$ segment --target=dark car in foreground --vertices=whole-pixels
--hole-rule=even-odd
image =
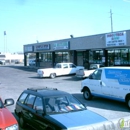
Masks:
[[[38,130],[73,130],[86,130],[86,126],[97,123],[105,122],[106,120],[107,119],[91,111],[86,109],[85,105],[84,105],[73,96],[70,94],[66,92],[55,89],[48,88],[44,87],[46,88],[29,88],[26,90],[24,90],[18,99],[16,103],[15,112],[16,114],[19,118],[19,123],[22,128],[26,128],[27,124],[34,128]]]
[[[3,104],[1,97],[0,99],[0,130],[18,130],[19,129],[17,121],[13,115],[6,107],[7,106],[13,105],[14,104],[14,100],[12,99],[6,99],[4,103]]]

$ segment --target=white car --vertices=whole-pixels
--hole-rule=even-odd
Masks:
[[[130,110],[130,67],[102,67],[97,69],[87,78],[81,82],[81,92],[83,92],[83,97],[87,100],[93,99],[92,98],[93,96],[97,96],[99,97],[106,98],[119,101],[126,102],[127,105]]]
[[[102,67],[106,67],[102,64],[90,64],[90,66],[88,70],[86,69],[80,69],[76,71],[76,77],[82,78],[86,78],[87,77],[91,74],[97,69]]]
[[[75,64],[71,63],[57,63],[55,67],[56,68],[52,68],[38,69],[37,71],[38,77],[42,77],[40,78],[44,77],[48,77],[55,78],[56,76],[67,75],[76,74],[76,71],[79,69],[84,69],[84,67],[82,66],[76,66]]]

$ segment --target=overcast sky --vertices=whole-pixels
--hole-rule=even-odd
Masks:
[[[37,39],[40,42],[50,41],[69,38],[71,34],[75,37],[87,36],[92,35],[111,32],[111,21],[110,8],[112,11],[113,31],[119,31],[126,30],[130,29],[130,4],[129,0],[0,0],[0,51],[2,52],[6,51],[11,52],[23,52],[23,45],[27,44],[36,43]],[[4,31],[7,33],[4,35]]]

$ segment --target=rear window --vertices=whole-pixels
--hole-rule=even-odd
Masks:
[[[56,64],[55,68],[61,68],[61,64]]]

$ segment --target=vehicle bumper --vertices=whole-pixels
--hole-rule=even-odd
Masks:
[[[42,74],[37,74],[37,76],[41,78],[44,77]]]

